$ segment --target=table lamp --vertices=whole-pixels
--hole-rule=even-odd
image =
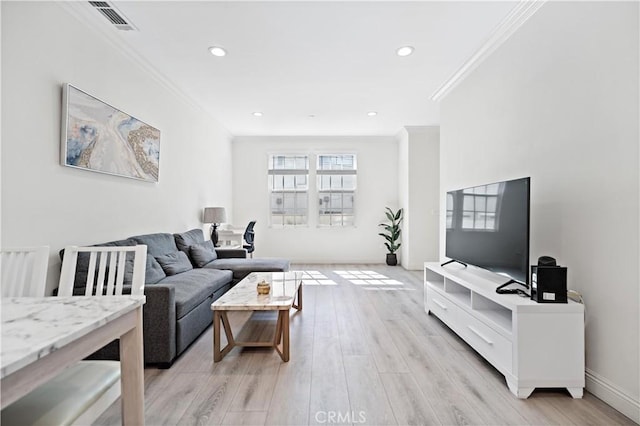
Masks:
[[[219,224],[226,222],[226,211],[224,207],[205,207],[203,213],[203,223],[211,223],[211,240],[216,248],[218,246],[218,235],[217,228]]]

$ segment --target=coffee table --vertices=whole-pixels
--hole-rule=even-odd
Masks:
[[[236,346],[249,347],[272,347],[277,351],[284,362],[288,362],[290,357],[289,342],[290,338],[289,328],[290,308],[302,311],[302,272],[295,272],[255,272],[250,274],[221,297],[211,304],[211,308],[213,312],[213,344],[214,362],[221,361],[224,356]],[[272,341],[235,341],[227,315],[227,311],[273,311],[278,310],[275,335]],[[263,280],[271,284],[271,292],[266,295],[258,295],[257,290],[257,284]],[[221,322],[228,342],[224,348],[220,349]]]

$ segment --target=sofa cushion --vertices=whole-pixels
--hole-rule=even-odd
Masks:
[[[232,272],[224,270],[200,269],[193,269],[186,272],[164,278],[159,284],[173,286],[175,290],[176,312],[177,319],[181,318],[213,294],[217,290],[232,282]]]
[[[218,269],[231,270],[233,273],[233,278],[236,280],[242,279],[252,272],[284,272],[289,270],[290,261],[286,259],[266,258],[244,259],[246,258],[218,258],[203,267],[207,269]]]
[[[162,279],[167,276],[161,266],[155,258],[149,254],[147,254],[145,274],[145,284],[154,284]],[[133,256],[127,256],[126,262],[127,262],[125,271],[124,282],[126,284],[131,284],[132,280],[133,272]]]
[[[74,287],[80,287],[85,288],[86,284],[89,266],[90,253],[78,253],[77,260],[74,283]],[[133,246],[137,244],[133,239],[129,238],[129,239],[114,241],[93,245],[90,247],[107,246],[105,247],[124,246]],[[131,260],[131,265],[127,264],[125,268],[125,284],[131,284],[133,253],[127,253],[127,261]],[[59,253],[61,261],[64,259],[64,248]],[[96,272],[99,266],[96,265]],[[129,279],[127,282],[127,276],[128,275]],[[130,271],[129,275],[126,271]],[[107,273],[105,280],[108,275]]]
[[[189,247],[193,245],[201,243],[205,241],[203,231],[200,229],[193,229],[186,232],[174,234],[175,244],[179,250],[189,254]]]
[[[191,260],[195,267],[201,268],[212,261],[217,259],[217,254],[214,248],[212,241],[208,240],[207,241],[189,246],[189,253]]]
[[[161,256],[157,256],[156,259],[161,266],[166,275],[170,276],[182,273],[194,269],[190,261],[185,253],[180,251],[175,252],[166,254]]]
[[[145,279],[145,284],[154,284],[158,282],[167,276],[161,266],[153,256],[147,254],[147,259]]]
[[[147,245],[147,253],[152,255],[154,257],[162,256],[166,254],[176,252],[178,251],[173,235],[168,233],[158,233],[154,234],[149,234],[130,237],[133,240],[138,244],[143,244]]]

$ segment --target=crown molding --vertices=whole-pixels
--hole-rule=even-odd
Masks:
[[[184,101],[188,105],[198,110],[211,117],[223,127],[227,133],[232,134],[197,101],[183,92],[179,87],[163,74],[159,71],[121,37],[117,35],[117,30],[84,1],[65,1],[57,3],[71,15],[88,28],[100,36],[107,42],[144,71],[159,84],[173,94]]]
[[[532,16],[545,4],[547,0],[523,0],[511,10],[507,16],[502,20],[485,41],[476,51],[473,55],[469,58],[430,96],[430,99],[436,102],[440,101],[454,88],[459,84],[478,66],[498,48],[503,43],[507,40]]]

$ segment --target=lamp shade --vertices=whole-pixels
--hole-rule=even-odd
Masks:
[[[226,222],[226,211],[224,207],[205,207],[203,213],[203,223],[213,223],[218,224]]]

